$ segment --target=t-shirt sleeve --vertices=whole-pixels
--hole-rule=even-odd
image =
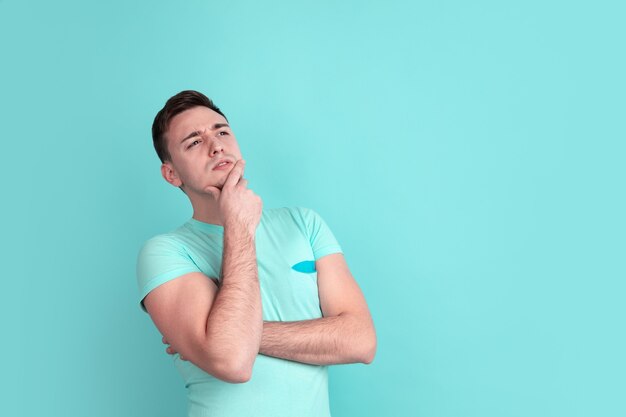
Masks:
[[[188,273],[200,271],[200,270],[187,253],[183,245],[174,239],[163,236],[157,236],[147,241],[141,249],[138,256],[137,265],[137,280],[139,291],[140,306],[145,311],[143,300],[149,292],[166,282]]]
[[[298,208],[302,216],[307,232],[313,252],[315,260],[317,260],[324,256],[335,253],[344,253],[332,232],[326,223],[318,213],[310,209],[302,208]]]

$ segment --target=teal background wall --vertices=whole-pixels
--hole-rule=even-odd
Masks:
[[[151,120],[167,98],[182,89],[199,89],[213,98],[228,115],[248,163],[246,176],[267,207],[296,205],[312,207],[324,216],[343,246],[349,265],[366,294],[378,330],[379,348],[374,364],[333,367],[331,371],[331,405],[334,416],[504,417],[531,416],[626,416],[625,303],[625,118],[626,110],[625,7],[619,1],[363,1],[256,2],[252,1],[108,2],[1,0],[0,5],[0,105],[2,156],[2,285],[0,309],[3,358],[1,416],[182,416],[185,411],[185,390],[148,317],[138,309],[134,270],[137,250],[147,238],[175,227],[191,216],[184,194],[162,181],[150,137]]]

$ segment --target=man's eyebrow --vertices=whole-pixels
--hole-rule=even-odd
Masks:
[[[184,138],[180,141],[181,144],[192,137],[199,136],[202,132],[198,130],[197,130],[190,133]],[[211,128],[211,130],[215,130],[219,129],[223,127],[228,127],[230,126],[226,123],[215,123]]]
[[[181,144],[187,140],[193,137],[198,136],[202,133],[199,131],[194,131],[189,134],[183,139],[180,142]]]

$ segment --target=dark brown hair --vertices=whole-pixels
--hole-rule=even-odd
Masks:
[[[226,117],[214,103],[207,97],[201,93],[193,90],[184,90],[168,99],[163,108],[157,113],[152,126],[152,135],[154,147],[162,163],[171,160],[171,156],[167,147],[167,142],[165,134],[169,127],[172,118],[186,110],[199,106],[207,107],[226,118]]]

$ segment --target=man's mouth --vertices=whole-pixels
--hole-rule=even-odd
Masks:
[[[213,170],[222,170],[227,168],[232,164],[230,161],[226,160],[218,162],[214,167]]]

